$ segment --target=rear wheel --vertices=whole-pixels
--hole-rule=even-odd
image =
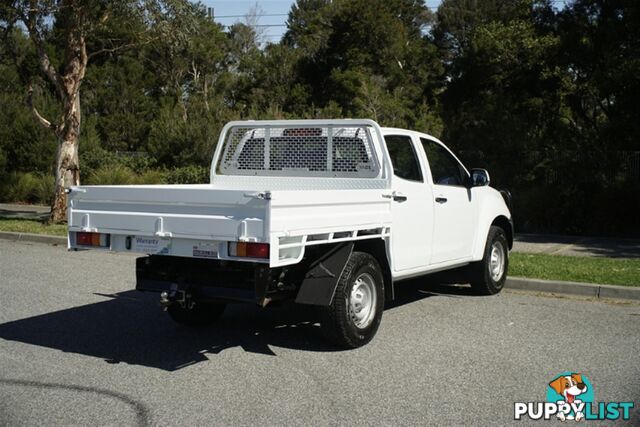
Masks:
[[[214,323],[220,318],[224,311],[226,304],[222,303],[206,303],[196,302],[190,309],[181,305],[178,303],[173,303],[167,308],[167,312],[174,321],[180,324],[191,327],[203,327]]]
[[[478,293],[484,295],[490,295],[499,293],[502,289],[506,280],[508,268],[508,243],[503,229],[496,226],[491,226],[488,235],[483,258],[484,259],[471,265],[471,287]]]
[[[374,257],[367,253],[361,252],[353,252],[346,265],[337,286],[331,306],[321,307],[321,327],[324,334],[331,342],[342,347],[355,348],[368,343],[375,335],[380,323],[384,306],[384,296],[383,277],[380,266]]]

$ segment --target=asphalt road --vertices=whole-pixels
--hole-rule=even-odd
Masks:
[[[156,296],[134,292],[134,256],[92,252],[71,253],[60,247],[0,240],[0,425],[151,425],[285,425],[502,425],[512,423],[514,401],[544,401],[547,383],[564,371],[582,372],[592,383],[597,401],[635,401],[634,419],[626,423],[640,425],[640,305],[608,303],[507,292],[493,297],[472,297],[464,287],[441,287],[418,279],[399,289],[399,301],[385,311],[381,328],[373,342],[360,349],[345,352],[325,345],[314,322],[313,311],[303,306],[287,305],[265,309],[243,305],[231,306],[217,327],[192,332],[174,324],[158,306]]]

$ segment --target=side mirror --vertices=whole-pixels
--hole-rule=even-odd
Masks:
[[[489,174],[487,170],[478,168],[471,169],[471,186],[473,187],[484,186],[488,186],[490,183],[490,178]]]

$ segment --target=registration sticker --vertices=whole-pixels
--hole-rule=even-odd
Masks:
[[[196,245],[193,245],[193,249],[192,253],[194,257],[207,258],[218,258],[218,243],[201,242]]]
[[[135,251],[140,252],[151,254],[169,254],[171,246],[171,239],[163,239],[154,237],[136,236],[135,239]]]

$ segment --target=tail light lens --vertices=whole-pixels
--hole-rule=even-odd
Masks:
[[[263,243],[230,242],[228,246],[228,252],[230,256],[238,257],[259,258],[269,258],[269,244]]]
[[[102,233],[82,232],[76,232],[76,244],[79,245],[85,246],[104,247],[108,247],[110,243],[110,235]]]

